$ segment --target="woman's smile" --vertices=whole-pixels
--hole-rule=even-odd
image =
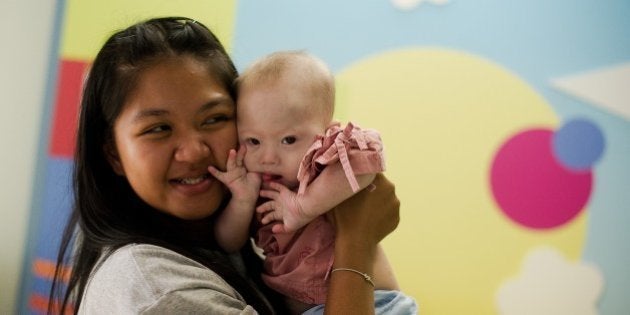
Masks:
[[[185,195],[190,195],[190,196],[203,193],[207,191],[211,184],[218,182],[209,173],[200,176],[190,177],[176,178],[169,181],[177,190]]]

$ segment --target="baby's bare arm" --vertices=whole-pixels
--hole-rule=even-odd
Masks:
[[[226,166],[226,171],[222,172],[211,166],[208,169],[213,176],[226,185],[232,194],[232,198],[226,207],[218,216],[215,222],[214,228],[214,232],[217,243],[227,252],[232,252],[237,251],[246,243],[249,238],[249,228],[253,215],[260,187],[261,180],[259,175],[251,172],[247,172],[243,164],[243,159],[246,152],[245,147],[241,146],[238,153],[234,150],[229,151],[228,160]]]
[[[245,203],[240,203],[235,200],[231,200],[215,222],[214,232],[217,243],[227,252],[236,252],[245,245],[249,238],[249,227],[253,216],[255,205],[248,205]]]

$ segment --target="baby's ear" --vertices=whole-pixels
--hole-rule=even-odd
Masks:
[[[114,141],[107,141],[103,148],[104,152],[106,158],[113,170],[117,175],[124,176],[125,174],[124,169],[120,160]]]

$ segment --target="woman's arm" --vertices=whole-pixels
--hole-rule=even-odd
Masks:
[[[374,183],[375,189],[371,190],[364,189],[329,212],[329,216],[336,226],[335,249],[335,259],[333,270],[340,268],[352,269],[373,276],[374,260],[377,254],[377,244],[397,227],[399,220],[399,209],[400,203],[395,194],[394,185],[381,174],[377,174]],[[374,286],[361,275],[351,271],[339,270],[331,273],[330,283],[325,310],[325,314],[374,314]]]

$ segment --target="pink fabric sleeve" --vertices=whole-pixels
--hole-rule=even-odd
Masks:
[[[376,130],[370,129],[363,129],[349,122],[343,130],[338,123],[327,129],[324,136],[318,136],[303,158],[298,171],[298,178],[299,183],[298,195],[304,194],[306,187],[321,171],[326,166],[340,161],[347,179],[353,191],[356,192],[359,188],[355,175],[378,173],[385,171],[385,160],[383,150],[383,144],[381,140],[380,135]]]

